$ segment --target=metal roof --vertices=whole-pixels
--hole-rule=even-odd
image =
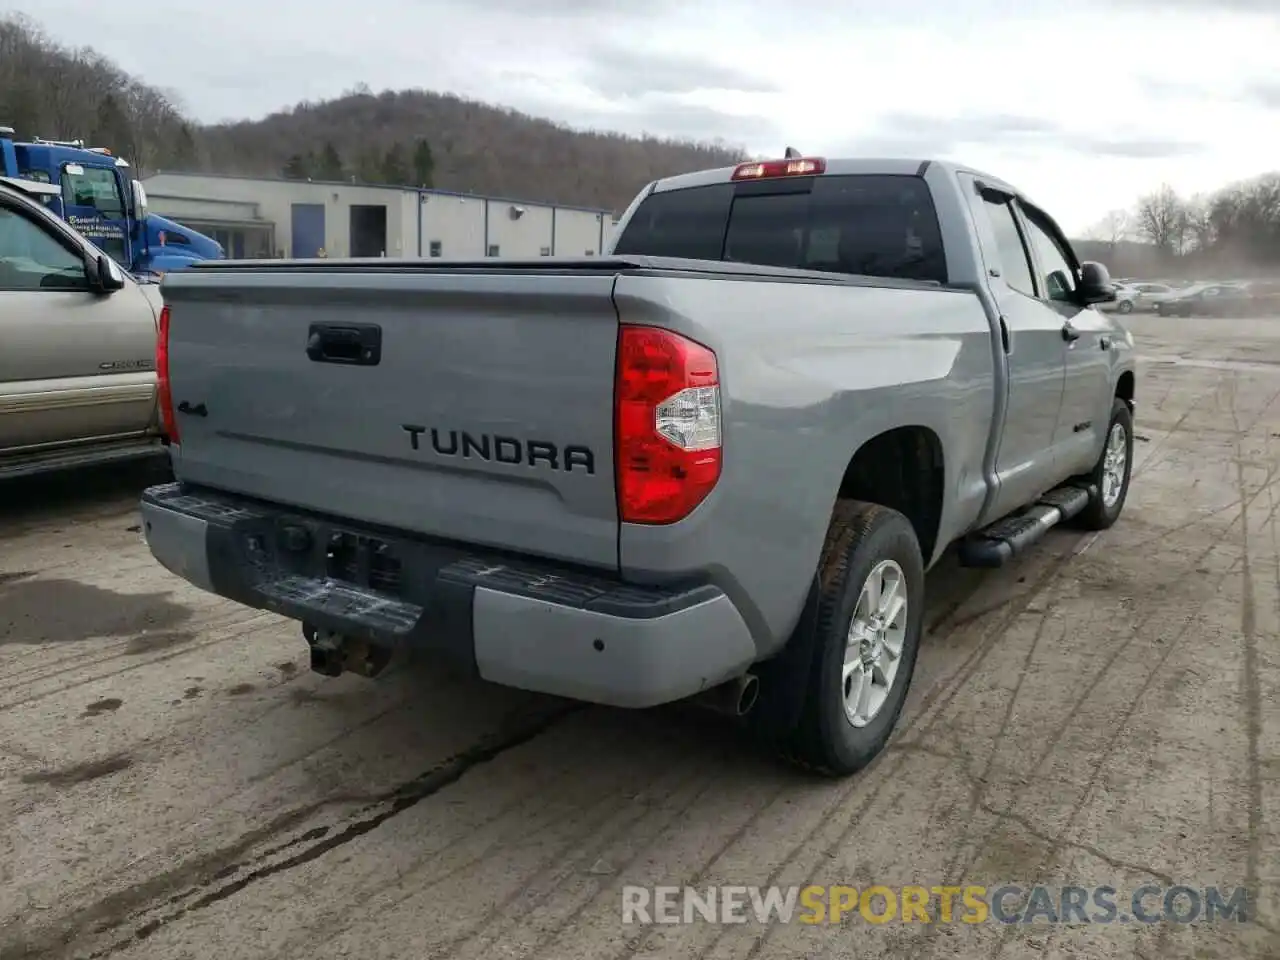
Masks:
[[[247,181],[257,183],[280,184],[303,184],[330,187],[358,187],[364,189],[379,189],[405,193],[426,194],[557,209],[613,216],[616,212],[610,209],[586,207],[559,203],[444,190],[403,185],[378,184],[347,180],[299,180],[282,177],[256,177],[246,175],[158,170],[143,181],[159,176]]]

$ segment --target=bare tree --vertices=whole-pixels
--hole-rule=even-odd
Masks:
[[[1131,238],[1132,229],[1131,225],[1132,217],[1127,211],[1120,209],[1113,209],[1086,232],[1084,239],[1093,241],[1100,246],[1099,252],[1089,255],[1102,257],[1110,264],[1115,264],[1118,260],[1119,244]]]
[[[1211,199],[1203,195],[1196,195],[1186,201],[1182,212],[1184,222],[1183,247],[1180,253],[1184,254],[1193,251],[1207,251],[1212,248],[1215,236],[1214,222],[1211,213]]]
[[[1113,248],[1121,242],[1131,239],[1132,227],[1132,218],[1129,212],[1122,209],[1115,209],[1110,211],[1096,224],[1086,232],[1087,239],[1095,240],[1108,244]]]
[[[1164,184],[1156,191],[1141,198],[1136,207],[1137,228],[1143,237],[1163,252],[1175,256],[1179,251],[1186,228],[1184,203],[1170,185]]]

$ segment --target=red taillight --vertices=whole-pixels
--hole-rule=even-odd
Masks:
[[[160,312],[155,361],[158,385],[158,402],[161,419],[162,430],[171,443],[180,443],[178,426],[173,408],[169,374],[169,338],[171,313],[169,306],[165,305]]]
[[[718,368],[715,354],[707,347],[665,329],[625,325],[619,331],[615,399],[615,448],[618,509],[620,522],[644,524],[668,524],[683,519],[707,496],[719,480],[721,465],[721,431]]]
[[[806,176],[824,174],[826,167],[825,160],[821,158],[794,158],[790,159],[763,161],[754,161],[741,164],[734,170],[731,179],[736,181],[773,178],[791,176]]]

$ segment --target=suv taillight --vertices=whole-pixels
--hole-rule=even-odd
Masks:
[[[669,524],[685,518],[712,490],[720,477],[722,444],[717,356],[705,346],[665,329],[623,324],[619,329],[615,397],[615,461],[619,521],[640,524]]]
[[[158,401],[162,430],[171,443],[180,443],[179,431],[173,407],[169,374],[169,339],[171,312],[169,306],[165,305],[160,312],[155,360],[158,388]]]

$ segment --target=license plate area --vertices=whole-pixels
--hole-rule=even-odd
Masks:
[[[333,579],[396,596],[401,594],[403,586],[403,563],[392,544],[374,537],[345,531],[330,531],[327,535],[325,547],[325,575]]]

